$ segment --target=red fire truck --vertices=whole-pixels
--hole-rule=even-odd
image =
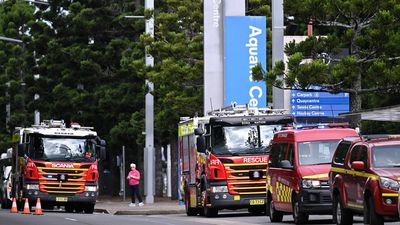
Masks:
[[[268,160],[269,145],[275,132],[279,131],[284,127],[293,124],[293,117],[282,110],[258,109],[250,110],[241,106],[214,111],[205,117],[183,118],[179,125],[180,181],[180,193],[185,203],[187,216],[193,216],[199,214],[209,217],[217,215],[219,209],[231,209],[248,208],[249,212],[260,213],[265,212],[266,180],[265,172]]]
[[[98,159],[105,159],[105,141],[100,139],[92,127],[82,127],[77,124],[72,124],[68,129],[63,121],[55,120],[47,120],[38,125],[26,128],[17,128],[13,138],[18,141],[18,145],[14,148],[12,158],[12,170],[11,174],[12,182],[12,197],[17,198],[17,202],[21,207],[24,198],[28,198],[31,207],[36,201],[39,197],[43,208],[51,208],[54,206],[65,206],[66,212],[78,212],[93,213],[95,204],[98,194]]]

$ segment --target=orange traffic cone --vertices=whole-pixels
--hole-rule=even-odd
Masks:
[[[16,202],[16,198],[13,198],[12,202],[12,206],[10,210],[11,213],[18,213],[17,205]]]
[[[29,202],[28,198],[25,198],[25,200],[24,209],[22,213],[25,214],[30,214],[31,212],[30,211]]]
[[[37,198],[37,201],[34,215],[43,215],[40,201],[40,198]]]

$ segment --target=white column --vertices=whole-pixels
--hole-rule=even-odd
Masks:
[[[283,0],[272,0],[272,63],[274,68],[276,61],[283,60],[284,56],[284,50],[283,52],[284,44],[284,34],[283,11]],[[273,87],[272,93],[273,95],[273,107],[276,109],[285,109],[285,100],[284,96],[285,94],[284,90],[279,88]],[[283,79],[283,77],[279,77],[276,79]]]
[[[154,142],[154,96],[150,93],[153,91],[154,87],[153,83],[147,80],[146,79],[146,83],[149,88],[149,93],[146,94],[145,99],[145,136],[146,134],[145,143],[144,155],[145,163],[145,175],[144,184],[146,197],[145,200],[147,204],[154,203],[155,183],[155,165]],[[152,17],[146,20],[146,25],[145,29],[147,33],[154,37],[154,14]],[[154,58],[150,54],[149,55],[146,48],[145,57],[145,62],[147,66],[154,66]],[[150,10],[154,10],[154,0],[145,0],[145,9]]]
[[[172,196],[171,183],[171,147],[169,143],[167,146],[167,197],[171,197]]]

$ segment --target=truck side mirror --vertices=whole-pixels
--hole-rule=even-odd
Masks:
[[[105,160],[106,158],[106,141],[102,139],[100,139],[99,142],[98,151],[100,161],[101,160]]]
[[[205,137],[203,136],[199,136],[198,138],[197,136],[196,143],[197,151],[201,153],[205,153],[206,152]]]
[[[352,168],[354,168],[356,170],[365,170],[365,165],[363,161],[353,161],[351,164]]]
[[[102,139],[100,141],[100,145],[102,146],[106,146],[106,141]]]
[[[282,160],[280,163],[280,167],[284,169],[292,169],[294,168],[292,164],[291,164],[289,160]]]
[[[106,148],[103,146],[101,146],[100,149],[100,160],[105,160],[106,158]]]
[[[204,134],[204,130],[201,128],[197,128],[194,130],[194,134],[197,135],[203,135]]]
[[[19,143],[17,148],[17,152],[19,157],[23,157],[25,154],[26,148],[26,144],[20,143]]]

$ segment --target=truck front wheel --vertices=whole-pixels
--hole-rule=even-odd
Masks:
[[[11,202],[10,200],[6,198],[2,198],[1,207],[3,209],[10,209],[11,207]]]
[[[268,204],[267,202],[269,214],[270,220],[272,222],[282,222],[283,218],[283,212],[275,210],[274,201],[273,203],[272,197],[268,199]]]
[[[218,209],[209,207],[207,206],[208,200],[207,202],[207,197],[206,190],[203,190],[202,193],[202,200],[203,212],[204,216],[209,217],[216,217],[218,214]]]
[[[309,215],[300,211],[300,206],[297,195],[294,197],[293,198],[293,216],[295,224],[303,224],[307,223],[309,216]]]
[[[338,225],[349,225],[353,224],[353,213],[349,210],[345,208],[344,207],[339,194],[334,194],[333,199],[333,221]]]
[[[368,197],[367,201],[366,199],[367,207],[364,207],[364,220],[369,221],[369,224],[378,225],[383,225],[384,223],[383,217],[375,212],[374,201],[372,197]]]
[[[69,213],[73,213],[74,209],[75,208],[71,205],[66,205],[65,208],[66,212]]]
[[[86,214],[93,214],[94,210],[95,204],[91,203],[89,203],[85,205],[83,209]]]

